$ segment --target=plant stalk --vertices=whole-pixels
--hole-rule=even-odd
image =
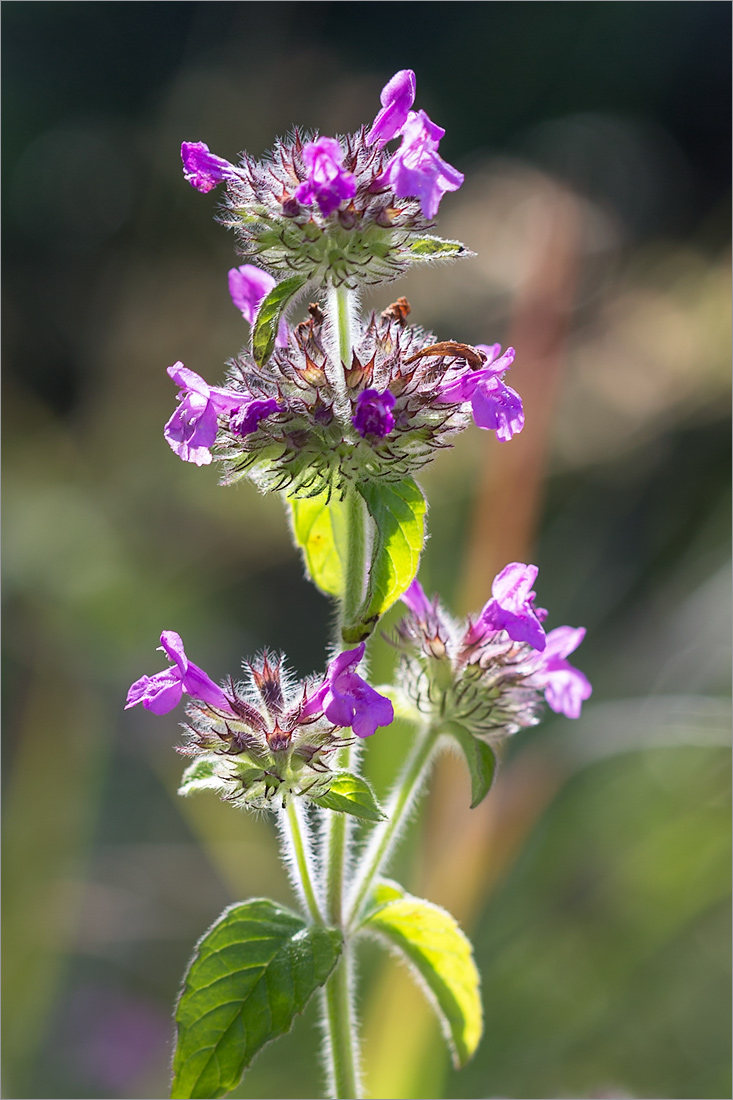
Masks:
[[[295,799],[290,799],[285,810],[295,862],[295,867],[298,873],[297,880],[305,899],[309,915],[314,923],[323,924],[324,920],[314,888],[306,839],[302,826],[299,807]]]
[[[348,944],[346,943],[342,957],[327,983],[325,990],[325,1003],[329,1042],[329,1067],[334,1100],[359,1100],[361,1095],[356,1052],[356,1023],[354,1019],[350,989],[352,960]]]
[[[360,862],[361,871],[347,905],[346,927],[357,925],[373,882],[391,854],[402,827],[428,771],[439,736],[440,729],[428,724],[419,733],[391,795],[386,808],[387,819],[373,830],[369,843]]]

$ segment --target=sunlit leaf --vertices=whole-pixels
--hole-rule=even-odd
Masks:
[[[412,241],[408,246],[411,259],[419,261],[425,261],[472,256],[476,255],[460,242],[428,235]]]
[[[220,1098],[236,1086],[256,1054],[272,1040],[289,1031],[295,1016],[303,1012],[314,992],[324,984],[339,958],[342,937],[337,930],[308,925],[296,914],[266,899],[257,899],[230,906],[198,943],[187,971],[176,1010],[177,1040],[173,1063],[172,1098]]]
[[[385,816],[371,789],[364,779],[356,775],[345,772],[335,777],[327,793],[311,799],[318,805],[324,808],[347,813],[365,820],[376,821],[384,820]]]
[[[340,547],[344,546],[345,530],[345,504],[334,495],[326,492],[317,496],[306,498],[294,498],[289,500],[294,535],[302,551],[309,577],[322,592],[337,597],[342,596],[344,584],[344,573]]]
[[[408,478],[398,482],[369,482],[358,487],[375,525],[375,534],[365,600],[354,622],[346,625],[343,632],[344,641],[351,644],[359,642],[370,635],[379,619],[396,601],[409,586],[417,572],[425,537],[425,514],[427,505],[421,490],[412,478]]]
[[[479,974],[474,962],[470,943],[452,916],[444,910],[426,901],[407,894],[394,882],[379,883],[375,890],[376,906],[364,921],[363,928],[376,932],[415,969],[438,1015],[456,1067],[460,1068],[472,1057],[479,1043],[483,1029]]]
[[[255,360],[261,367],[271,355],[275,345],[280,320],[286,307],[305,284],[306,279],[301,276],[293,276],[276,284],[261,303],[252,329],[252,349]]]
[[[471,809],[475,808],[487,795],[492,785],[496,769],[496,757],[490,745],[473,735],[463,726],[456,722],[449,722],[443,727],[444,731],[452,736],[460,745],[470,773],[472,793]]]

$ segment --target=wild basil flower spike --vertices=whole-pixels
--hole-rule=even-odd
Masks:
[[[416,92],[416,77],[412,70],[407,69],[397,72],[384,87],[380,95],[382,110],[378,113],[366,138],[368,144],[376,143],[379,149],[396,136],[400,134],[414,103]]]
[[[233,713],[230,701],[219,687],[197,666],[188,660],[180,636],[173,631],[163,631],[160,638],[162,649],[172,663],[169,668],[150,677],[146,675],[135,682],[129,689],[125,710],[140,703],[147,709],[158,715],[166,714],[177,706],[185,692],[197,700],[227,714]]]
[[[431,601],[416,580],[402,597],[410,613],[398,626],[396,643],[402,654],[398,682],[419,711],[440,721],[456,722],[473,735],[493,743],[539,721],[542,694],[552,709],[574,719],[579,716],[582,702],[592,694],[587,678],[565,660],[581,642],[586,631],[562,626],[545,635],[540,624],[548,612],[534,607],[534,593],[529,590],[537,574],[536,567],[513,562],[495,580],[492,589],[494,595],[477,618],[462,622],[455,621],[434,597]]]
[[[410,111],[402,131],[402,144],[390,161],[379,181],[382,185],[392,186],[399,197],[417,197],[420,201],[422,212],[426,218],[433,219],[437,213],[438,207],[444,193],[458,190],[464,181],[464,175],[446,162],[438,154],[438,146],[446,131],[432,122],[424,111],[415,112]]]
[[[476,370],[467,365],[462,371],[448,370],[445,375],[439,400],[446,402],[471,402],[474,421],[478,427],[488,430],[494,430],[499,441],[507,441],[523,429],[525,420],[521,396],[503,382],[503,375],[513,362],[515,355],[514,348],[509,348],[502,356],[500,344],[493,345],[477,345],[476,349],[486,358],[484,366]]]
[[[181,156],[183,163],[184,177],[194,188],[203,193],[209,192],[221,181],[236,176],[237,171],[236,167],[224,159],[210,152],[209,148],[204,142],[183,142],[181,148]]]
[[[259,307],[266,296],[276,284],[275,278],[250,263],[230,270],[228,274],[229,292],[233,303],[241,312],[244,318],[250,325],[254,324]],[[283,318],[280,322],[275,346],[286,347],[289,339],[288,326]]]
[[[326,137],[320,137],[314,142],[309,142],[303,147],[302,155],[306,168],[306,179],[295,189],[295,199],[306,205],[317,203],[323,216],[327,217],[332,213],[344,202],[353,198],[356,193],[356,180],[352,173],[343,168],[344,154],[338,140]]]
[[[171,448],[181,459],[200,466],[212,463],[211,449],[217,436],[219,416],[229,415],[229,429],[234,435],[243,436],[256,431],[261,420],[279,410],[280,406],[276,399],[256,399],[249,395],[210,386],[194,372],[188,369],[180,361],[167,369],[167,373],[181,389],[178,407],[165,426],[164,435]]]
[[[286,805],[289,797],[323,798],[341,773],[332,769],[338,750],[354,742],[351,733],[364,738],[392,720],[392,706],[354,671],[363,653],[363,647],[332,660],[321,684],[315,677],[297,682],[283,666],[283,658],[266,652],[244,666],[248,679],[239,683],[231,682],[226,715],[219,706],[190,705],[185,744],[178,751],[193,758],[180,790],[183,795],[202,788],[216,789],[223,799],[244,808],[261,809]]]
[[[358,737],[364,738],[373,735],[377,727],[390,725],[394,719],[393,704],[367,684],[354,670],[364,656],[365,646],[363,642],[358,647],[340,654],[330,662],[324,681],[317,691],[306,700],[300,715],[305,718],[321,710],[330,721],[339,726],[351,726]]]

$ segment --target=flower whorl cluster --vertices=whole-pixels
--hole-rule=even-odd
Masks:
[[[285,805],[288,797],[324,797],[336,777],[328,763],[335,752],[357,738],[370,737],[378,727],[389,725],[393,719],[392,704],[367,684],[355,670],[364,654],[364,644],[338,655],[329,665],[325,677],[296,682],[283,666],[283,659],[266,653],[244,666],[248,680],[237,683],[230,679],[225,690],[215,684],[206,673],[187,659],[179,634],[165,630],[161,636],[161,647],[172,663],[171,667],[151,677],[144,676],[129,688],[127,708],[139,703],[156,714],[168,713],[179,703],[184,692],[191,697],[187,707],[186,744],[177,751],[195,758],[184,775],[181,794],[203,789],[216,789],[223,799],[245,808],[262,809]]]
[[[538,571],[536,567],[512,562],[494,579],[491,598],[478,616],[461,623],[452,618],[435,598],[429,601],[418,581],[414,581],[402,598],[411,613],[398,624],[396,643],[401,651],[399,681],[406,695],[421,713],[447,722],[454,721],[478,737],[493,743],[522,729],[537,724],[544,699],[552,709],[571,718],[579,718],[582,702],[591,695],[591,687],[585,676],[565,660],[581,643],[586,631],[582,628],[560,627],[546,634],[542,624],[548,612],[534,606],[535,593],[530,590]]]
[[[352,289],[393,280],[405,272],[411,264],[440,257],[456,257],[471,254],[462,244],[426,236],[443,192],[460,188],[464,176],[437,156],[438,144],[445,131],[431,122],[425,112],[410,111],[415,97],[415,76],[409,69],[395,75],[382,92],[383,107],[372,126],[338,139],[318,135],[309,141],[296,129],[289,140],[278,141],[267,158],[259,162],[245,153],[237,166],[212,153],[203,142],[183,142],[182,151],[185,178],[198,190],[207,192],[223,180],[227,185],[221,222],[236,231],[242,256],[254,260],[276,279],[301,275],[304,285],[311,282]],[[386,142],[400,136],[403,144],[393,155],[385,150]]]
[[[227,391],[241,394],[243,400],[277,401],[279,411],[260,420],[257,431],[243,435],[230,420],[223,419],[216,454],[223,461],[225,483],[248,475],[262,491],[283,490],[290,495],[313,495],[330,489],[341,493],[349,482],[398,481],[424,467],[440,449],[450,445],[451,438],[471,422],[467,404],[444,399],[443,379],[449,364],[469,369],[463,357],[475,350],[449,342],[436,343],[435,337],[414,326],[403,328],[389,311],[380,316],[372,314],[363,328],[348,367],[332,360],[318,309],[310,321],[297,326],[288,347],[277,349],[261,368],[246,352],[230,365]],[[338,388],[331,381],[337,372],[344,381]]]

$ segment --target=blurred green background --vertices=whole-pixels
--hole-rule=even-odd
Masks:
[[[238,814],[209,796],[178,800],[177,720],[121,709],[129,682],[162,666],[154,651],[162,628],[179,630],[193,659],[219,680],[264,645],[283,650],[301,675],[323,667],[330,607],[305,581],[278,500],[216,485],[215,470],[181,464],[161,438],[175,395],[164,368],[178,358],[215,384],[248,334],[226,291],[235,241],[212,221],[217,202],[182,182],[179,142],[199,139],[230,160],[243,148],[258,156],[295,122],[332,135],[373,119],[382,85],[399,67],[417,70],[419,105],[447,130],[440,153],[467,174],[464,189],[445,198],[437,231],[475,248],[477,258],[413,275],[369,299],[380,310],[399,293],[411,299],[413,320],[447,339],[516,344],[519,358],[509,380],[526,398],[527,430],[508,446],[471,430],[423,476],[432,510],[421,579],[461,613],[484,603],[495,571],[514,558],[539,564],[538,601],[551,609],[548,626],[586,624],[589,634],[576,659],[596,688],[579,722],[555,717],[511,742],[493,795],[470,815],[467,780],[454,760],[444,762],[393,871],[411,888],[452,909],[474,939],[483,981],[487,1032],[475,1060],[459,1075],[450,1070],[430,1014],[399,968],[366,945],[361,966],[366,1078],[373,1097],[728,1097],[730,1093],[730,928],[729,691],[730,5],[720,3],[4,3],[3,7],[4,339],[4,1095],[16,1097],[165,1097],[173,999],[193,943],[228,902],[262,894],[289,901],[271,822]],[[308,1097],[320,1094],[317,1013],[310,1009],[287,1038],[262,1053],[236,1096]],[[398,726],[368,742],[368,771],[384,792],[404,752],[409,732]],[[372,657],[375,680],[388,678],[393,650],[379,640]]]

